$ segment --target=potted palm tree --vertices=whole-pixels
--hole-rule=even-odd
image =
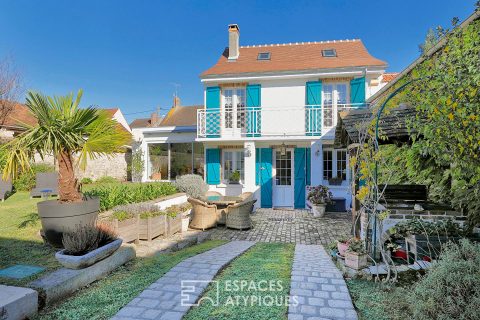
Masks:
[[[24,125],[25,131],[4,146],[7,152],[6,161],[3,174],[5,178],[15,178],[21,171],[30,170],[30,163],[37,153],[42,159],[48,155],[53,155],[58,166],[59,176],[58,180],[59,190],[59,199],[39,202],[37,206],[42,225],[43,235],[52,246],[62,247],[62,233],[82,225],[91,224],[97,217],[99,209],[99,198],[85,198],[80,191],[79,182],[75,175],[75,166],[85,169],[88,159],[93,159],[99,156],[108,156],[114,153],[123,151],[126,145],[130,142],[131,136],[128,132],[122,130],[117,121],[108,116],[106,112],[92,107],[81,109],[79,104],[83,93],[80,89],[75,99],[73,94],[57,97],[49,97],[37,92],[28,92],[25,105],[37,120],[37,124],[32,126]]]

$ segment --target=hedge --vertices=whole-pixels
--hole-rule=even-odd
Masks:
[[[111,209],[115,206],[141,202],[151,200],[176,193],[177,189],[171,183],[165,182],[157,182],[153,183],[134,183],[112,184],[100,185],[89,187],[88,190],[83,192],[85,196],[95,196],[100,198],[100,210],[105,211]]]

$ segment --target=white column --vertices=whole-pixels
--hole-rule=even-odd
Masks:
[[[311,185],[316,186],[322,184],[323,180],[323,155],[322,142],[319,140],[312,142],[311,149]]]
[[[245,155],[244,162],[245,170],[244,189],[247,191],[251,191],[253,192],[256,188],[255,182],[256,166],[256,162],[255,155],[256,157],[255,148],[255,141],[244,141]]]
[[[141,150],[143,155],[144,164],[144,168],[142,178],[142,182],[144,182],[148,180],[148,175],[149,169],[151,166],[148,149],[148,145],[142,138],[142,141],[140,147]]]

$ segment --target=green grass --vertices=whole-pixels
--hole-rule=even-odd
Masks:
[[[54,270],[60,266],[54,257],[55,250],[44,244],[39,234],[41,227],[36,205],[41,199],[38,198],[30,199],[29,192],[18,192],[9,197],[4,202],[0,202],[0,269],[17,264],[22,264],[35,265],[43,267],[48,271]],[[19,280],[8,279],[0,277],[0,284],[15,285],[24,285],[44,273],[30,277]]]
[[[137,259],[116,270],[112,274],[105,278],[96,282],[90,286],[79,291],[73,296],[65,300],[60,304],[46,309],[41,312],[39,319],[55,319],[59,320],[64,319],[72,320],[81,319],[107,319],[115,315],[118,310],[129,302],[152,283],[154,282],[174,266],[183,260],[187,258],[203,252],[225,243],[225,241],[208,241],[201,244],[197,245],[172,253],[157,255],[149,258]]]
[[[288,297],[290,289],[290,276],[293,259],[294,245],[290,244],[270,243],[259,243],[229,264],[215,279],[219,284],[220,305],[215,307],[207,300],[203,300],[200,306],[192,308],[184,318],[192,320],[203,319],[234,319],[238,320],[245,319],[287,319],[288,305],[277,306],[275,302],[273,306],[260,306],[256,303],[250,304],[253,300],[248,300],[247,305],[245,303],[231,304],[236,295],[250,299],[254,296],[262,298],[270,296],[281,301]],[[241,291],[233,291],[228,288],[228,284],[232,284],[234,280],[241,281],[246,280],[248,284],[253,283],[255,287],[246,288]],[[279,281],[281,287],[275,284],[274,291],[258,291],[260,281]],[[216,286],[212,283],[202,297],[216,297]],[[272,300],[265,300],[267,303]]]
[[[410,319],[409,315],[406,311],[408,308],[408,303],[406,298],[409,293],[408,288],[391,286],[390,287],[386,287],[372,281],[361,279],[353,279],[351,280],[347,280],[347,285],[353,300],[354,305],[357,309],[360,320],[391,320]]]

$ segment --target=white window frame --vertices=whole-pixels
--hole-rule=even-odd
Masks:
[[[338,109],[339,104],[338,103],[339,91],[336,86],[342,85],[346,85],[346,105],[348,106],[350,103],[350,87],[349,82],[327,82],[322,85],[322,125],[323,131],[327,131],[336,126],[337,123]],[[333,90],[332,91],[332,126],[328,126],[328,127],[324,125],[324,110],[325,86],[329,86],[327,85],[331,85]]]
[[[241,177],[239,183],[242,184],[244,183],[245,175],[245,159],[244,150],[242,149],[223,149],[222,151],[221,168],[222,183],[226,185],[230,184],[229,183],[229,178],[228,180],[225,176],[226,169],[225,171],[225,153],[229,152],[232,153],[232,163],[233,163],[235,167],[233,171],[239,170],[241,174]],[[243,155],[244,158],[243,163],[243,167],[240,171],[236,166],[237,161],[238,163],[237,157],[239,153]]]
[[[338,177],[337,176],[337,165],[338,153],[341,151],[345,151],[346,155],[346,179],[342,181],[342,186],[347,182],[348,184],[350,176],[349,167],[349,159],[348,150],[346,149],[336,149],[329,147],[325,148],[323,148],[322,153],[322,170],[321,172],[323,183],[329,185],[329,180],[324,178],[324,166],[323,151],[331,151],[332,153],[332,178]]]
[[[244,93],[245,100],[244,102],[245,114],[246,112],[246,98],[247,100],[246,91],[246,86],[237,86],[235,87],[222,87],[221,92],[221,101],[222,99],[221,107],[221,111],[223,115],[221,120],[222,126],[222,130],[227,131],[242,129],[237,124],[237,118],[238,114],[237,106],[239,101],[237,91],[241,89]],[[225,105],[226,98],[225,97],[225,90],[232,90],[233,94],[232,95],[232,128],[225,128],[225,118],[226,114]]]

